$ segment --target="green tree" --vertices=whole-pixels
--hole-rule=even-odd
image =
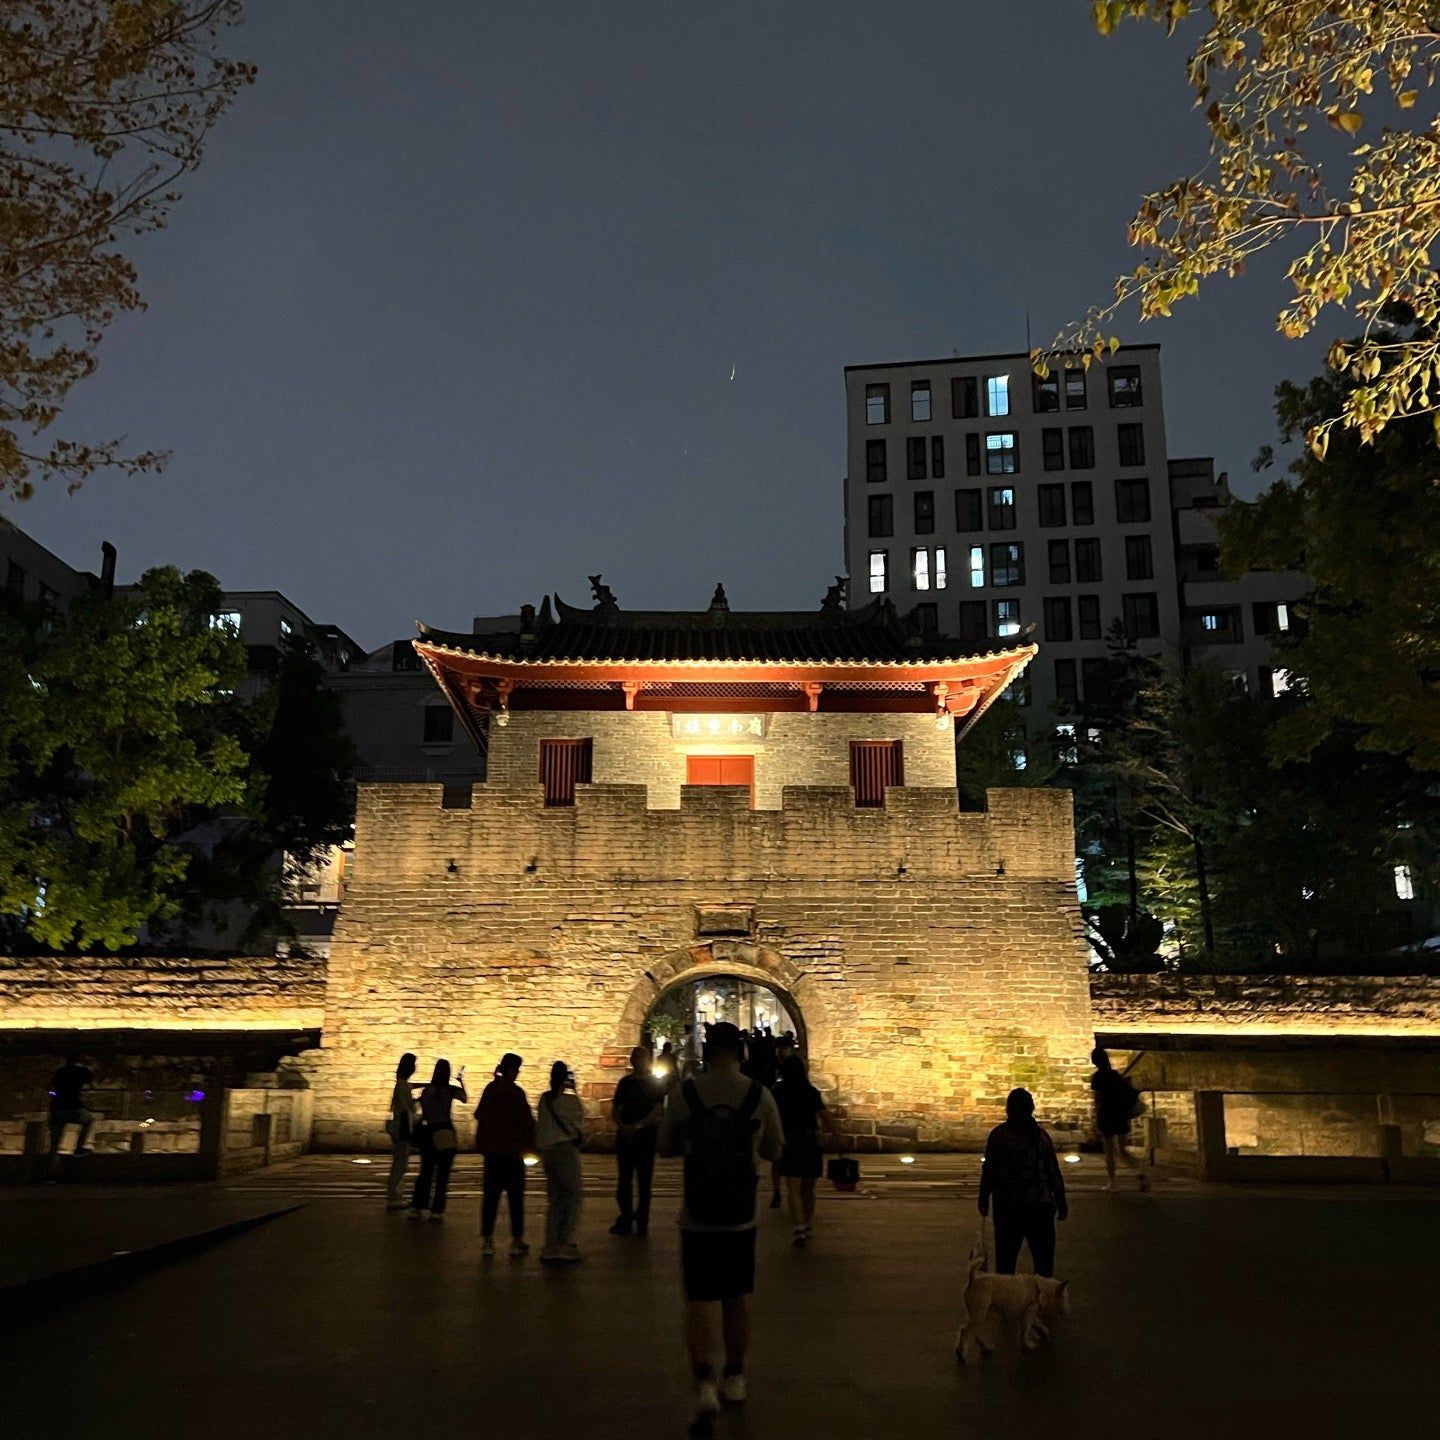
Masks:
[[[239,803],[246,794],[246,758],[225,715],[225,702],[245,669],[245,651],[239,640],[211,623],[220,595],[212,577],[165,568],[148,572],[134,590],[108,597],[97,594],[78,600],[67,618],[35,611],[7,613],[0,676],[0,910],[33,941],[52,948],[119,948],[133,942],[143,927],[161,924],[178,913],[190,857],[174,837],[199,811]]]
[[[957,782],[962,809],[984,810],[986,791],[991,788],[1025,788],[1045,785],[1054,776],[1056,769],[1050,747],[1026,738],[1025,709],[1016,700],[999,699],[961,738],[956,748]]]
[[[143,308],[136,269],[121,247],[126,239],[161,228],[178,197],[177,184],[200,163],[206,134],[255,70],[217,54],[220,33],[241,18],[240,0],[10,0],[0,11],[0,491],[27,498],[38,481],[59,477],[74,488],[102,465],[133,471],[158,467],[163,457],[153,452],[126,456],[119,441],[92,443],[46,437],[73,385],[95,370],[100,337],[117,315]]]
[[[1271,486],[1254,504],[1232,506],[1219,518],[1224,560],[1228,569],[1304,569],[1315,581],[1315,591],[1295,608],[1300,624],[1281,642],[1281,661],[1304,690],[1305,703],[1289,706],[1271,733],[1277,760],[1305,758],[1332,737],[1354,735],[1361,750],[1399,755],[1420,772],[1440,773],[1440,461],[1424,419],[1398,420],[1366,447],[1352,431],[1338,434],[1324,462],[1304,451],[1290,464],[1288,477]],[[1302,386],[1285,383],[1276,391],[1281,438],[1288,443],[1342,403],[1355,382],[1330,372]],[[1263,467],[1274,457],[1266,450],[1257,465]]]
[[[1289,255],[1290,298],[1279,312],[1277,326],[1288,338],[1307,336],[1329,306],[1360,318],[1367,328],[1359,341],[1333,347],[1330,362],[1353,378],[1337,410],[1314,418],[1307,435],[1321,457],[1338,423],[1370,442],[1397,416],[1431,416],[1440,436],[1440,279],[1430,252],[1440,232],[1440,122],[1430,87],[1440,66],[1440,20],[1432,0],[1210,0],[1186,73],[1211,133],[1209,165],[1144,197],[1127,236],[1145,258],[1117,282],[1115,299],[1058,339],[1053,351],[1100,359],[1116,342],[1103,332],[1119,310],[1134,302],[1143,319],[1169,315],[1172,305],[1215,276],[1240,274],[1252,256],[1274,248]],[[1187,0],[1094,0],[1095,23],[1106,35],[1127,18],[1158,20],[1172,32],[1197,9]],[[1407,304],[1423,328],[1400,336],[1381,323],[1387,305]]]

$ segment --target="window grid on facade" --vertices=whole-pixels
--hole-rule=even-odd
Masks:
[[[1077,526],[1088,526],[1094,524],[1093,483],[1088,481],[1071,483],[1071,522]]]
[[[1020,628],[1020,602],[1016,599],[1004,599],[993,601],[997,638],[1009,638],[1018,635]]]
[[[1077,583],[1098,583],[1102,578],[1101,551],[1099,538],[1077,538],[1074,543],[1074,577]]]
[[[1071,605],[1069,597],[1045,597],[1043,604],[1044,639],[1051,642],[1064,642],[1073,639]]]
[[[903,751],[901,742],[892,740],[851,740],[850,745],[850,771],[856,806],[860,808],[880,808],[884,806],[886,787],[903,785]]]
[[[1159,635],[1158,600],[1154,593],[1126,594],[1122,596],[1122,617],[1125,633],[1130,639],[1155,638]]]
[[[592,777],[593,743],[590,738],[577,739],[548,739],[539,741],[539,778],[544,790],[544,803],[547,807],[574,806],[576,784],[589,784]]]
[[[1082,640],[1102,638],[1099,597],[1092,595],[1078,596],[1076,602],[1079,635]]]
[[[931,390],[929,380],[915,382],[911,383],[911,420],[917,422],[929,422],[931,418]]]
[[[1007,487],[996,487],[989,490],[988,521],[988,528],[995,531],[1014,530],[1017,524],[1014,489]]]
[[[986,378],[986,412],[988,416],[997,418],[1008,416],[1010,412],[1009,375],[999,375]]]
[[[888,589],[888,552],[884,550],[870,550],[869,555],[869,587],[872,594],[883,594]]]
[[[1060,381],[1057,372],[1052,370],[1046,377],[1032,374],[1032,400],[1035,413],[1047,413],[1058,412],[1060,408]]]
[[[979,412],[978,391],[978,382],[976,377],[956,377],[951,381],[952,404],[952,418],[976,418]]]
[[[939,480],[945,478],[945,465],[944,436],[937,435],[931,437],[931,478]]]
[[[1065,658],[1054,661],[1055,687],[1057,702],[1072,706],[1078,704],[1078,689],[1077,666],[1074,659]]]
[[[870,538],[887,538],[893,535],[893,497],[886,494],[868,496],[868,532]]]
[[[913,527],[916,534],[929,534],[934,532],[935,522],[934,491],[916,491],[913,496]]]
[[[1153,557],[1150,537],[1147,535],[1125,536],[1126,569],[1127,579],[1133,581],[1153,578]]]
[[[1095,467],[1095,453],[1093,428],[1089,426],[1071,426],[1068,431],[1069,453],[1069,465],[1071,469],[1090,469]]]
[[[986,461],[986,473],[993,475],[1019,473],[1018,445],[1018,435],[1014,432],[990,432],[985,435]]]
[[[1142,386],[1139,366],[1124,365],[1108,367],[1107,375],[1111,408],[1138,408],[1142,403]]]
[[[934,602],[923,602],[916,605],[915,612],[921,635],[926,638],[932,638],[937,635],[939,630],[938,607]]]
[[[970,432],[965,436],[966,450],[966,471],[968,475],[977,476],[982,473],[980,445],[980,438],[978,433]]]
[[[907,438],[907,475],[910,480],[923,480],[927,478],[926,462],[927,458],[926,441],[923,436]]]
[[[1082,368],[1077,367],[1065,369],[1064,380],[1066,410],[1084,410],[1087,406],[1086,383],[1086,371]]]
[[[985,584],[985,563],[983,546],[975,545],[970,547],[969,554],[969,582],[971,588],[983,588]]]
[[[1058,471],[1065,469],[1064,439],[1062,430],[1058,427],[1046,428],[1042,431],[1042,468],[1046,471]]]
[[[1136,423],[1128,423],[1117,426],[1117,437],[1119,464],[1123,466],[1138,466],[1145,464],[1145,454],[1143,425]]]
[[[430,744],[450,743],[453,739],[454,710],[448,705],[428,705],[424,707],[423,722],[423,743]]]
[[[1039,523],[1042,528],[1064,527],[1066,523],[1066,498],[1064,484],[1042,484],[1037,487],[1039,514]]]
[[[982,600],[961,601],[958,608],[958,638],[967,641],[983,641],[988,639],[986,603]]]
[[[1011,587],[1024,585],[1024,573],[1023,545],[1018,543],[999,543],[990,545],[991,585],[998,587]]]
[[[889,408],[890,388],[888,384],[868,384],[866,388],[866,420],[869,425],[889,423]]]
[[[1070,549],[1068,540],[1053,540],[1048,543],[1048,562],[1049,584],[1069,584],[1071,580]]]
[[[955,494],[955,523],[957,531],[961,533],[977,532],[983,529],[983,516],[982,493],[979,488],[972,489],[956,489]]]
[[[919,548],[912,551],[912,581],[914,588],[918,591],[928,591],[930,587],[930,558],[929,551],[923,548]]]
[[[886,483],[888,476],[887,443],[882,437],[866,441],[866,474],[868,483]]]
[[[1151,519],[1150,497],[1148,479],[1138,478],[1134,479],[1116,479],[1115,486],[1117,522],[1122,523],[1145,523]]]

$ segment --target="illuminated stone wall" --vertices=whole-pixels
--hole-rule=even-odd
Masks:
[[[1070,794],[1058,791],[991,791],[987,814],[959,813],[953,788],[892,790],[885,810],[857,810],[849,786],[786,788],[781,809],[749,811],[740,792],[684,788],[678,809],[650,808],[643,785],[583,786],[575,807],[545,809],[528,773],[523,784],[475,786],[472,809],[442,809],[440,786],[369,786],[361,789],[354,865],[332,948],[315,1132],[321,1145],[379,1144],[394,1060],[404,1049],[469,1065],[474,1093],[505,1049],[522,1052],[532,1093],[556,1056],[575,1066],[592,1113],[598,1116],[653,999],[670,984],[709,973],[741,974],[777,985],[803,1016],[814,1070],[857,1148],[975,1145],[1000,1116],[1005,1091],[1019,1082],[1036,1089],[1045,1118],[1065,1130],[1082,1119],[1091,1035],[1085,946],[1078,936]]]
[[[592,738],[594,779],[599,784],[646,786],[651,808],[678,808],[689,754],[754,755],[757,809],[779,808],[783,786],[849,786],[849,741],[853,740],[901,740],[906,786],[953,789],[956,782],[954,727],[950,722],[940,729],[930,714],[775,713],[766,717],[768,727],[764,740],[677,738],[672,734],[670,714],[662,712],[522,711],[513,713],[506,726],[490,726],[489,781],[499,788],[519,788],[538,784],[539,741],[548,738]]]
[[[98,954],[84,957],[0,956],[0,1030],[149,1029],[303,1030],[320,1028],[325,992],[325,961],[306,957],[137,957]]]

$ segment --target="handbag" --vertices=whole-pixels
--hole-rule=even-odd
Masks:
[[[852,1192],[856,1190],[860,1176],[860,1168],[857,1160],[851,1156],[841,1155],[828,1160],[825,1174],[839,1192]]]

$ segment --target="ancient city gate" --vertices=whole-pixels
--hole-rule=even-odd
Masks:
[[[488,781],[459,796],[427,784],[362,786],[353,872],[331,952],[316,1122],[322,1144],[378,1144],[393,1058],[405,1049],[466,1064],[481,1078],[507,1048],[525,1055],[532,1089],[555,1056],[571,1062],[599,1120],[617,1070],[659,996],[691,976],[730,976],[764,985],[802,1016],[812,1067],[858,1147],[973,1144],[993,1121],[1011,1084],[1031,1084],[1047,1117],[1063,1127],[1082,1116],[1084,1063],[1091,1041],[1086,959],[1075,896],[1070,795],[1058,790],[991,791],[985,812],[961,813],[955,790],[955,739],[1025,668],[1033,645],[972,652],[908,628],[886,601],[848,612],[834,590],[817,613],[732,612],[720,588],[706,612],[624,612],[597,578],[595,608],[525,607],[511,631],[473,636],[424,630],[415,647],[488,761]]]

